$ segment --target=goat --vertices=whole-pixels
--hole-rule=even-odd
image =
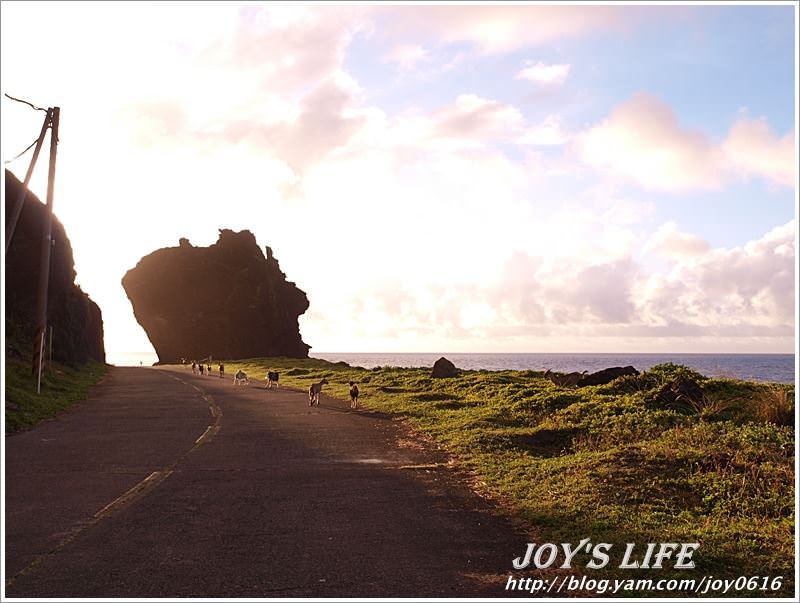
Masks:
[[[358,406],[359,389],[355,382],[351,381],[349,383],[350,387],[351,385],[350,390],[351,408],[357,408]]]
[[[309,388],[309,406],[313,406],[314,404],[319,405],[319,400],[323,385],[328,384],[327,379],[323,378],[320,382],[312,384]]]
[[[271,388],[274,384],[276,388],[278,388],[279,374],[278,372],[270,371],[267,374],[267,383],[265,388]]]
[[[581,378],[588,372],[584,370],[582,373],[574,372],[564,374],[558,373],[554,373],[549,369],[547,369],[544,374],[544,378],[548,379],[557,386],[562,387],[576,387]]]
[[[247,383],[248,384],[250,383],[249,379],[247,375],[244,371],[240,370],[234,375],[233,383],[234,385]]]

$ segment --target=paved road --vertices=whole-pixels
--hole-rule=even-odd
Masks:
[[[320,407],[309,408],[303,392],[233,385],[230,380],[196,376],[182,369],[114,368],[85,402],[32,430],[6,438],[6,595],[17,597],[123,597],[192,596],[281,597],[285,596],[354,597],[507,596],[503,589],[512,558],[523,552],[526,539],[444,465],[445,457],[412,437],[398,422],[380,414],[349,410],[345,403],[323,396]]]

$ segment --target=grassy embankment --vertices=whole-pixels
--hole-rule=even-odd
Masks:
[[[36,393],[36,379],[31,376],[31,366],[29,361],[16,358],[7,358],[4,369],[5,373],[5,428],[7,433],[13,432],[28,428],[45,419],[52,417],[75,402],[85,399],[90,388],[104,376],[108,369],[108,365],[97,363],[89,363],[80,367],[72,367],[56,363],[51,367],[44,370],[40,395]],[[22,357],[29,357],[26,353]]]
[[[366,370],[318,360],[262,359],[227,363],[227,372],[240,368],[262,379],[268,369],[281,371],[281,385],[303,388],[325,376],[330,382],[325,392],[346,400],[349,379],[360,384],[362,407],[401,415],[416,430],[435,439],[476,476],[476,482],[489,494],[511,505],[536,530],[538,542],[577,542],[584,538],[613,544],[611,562],[604,570],[583,570],[591,578],[626,578],[784,576],[780,591],[738,592],[739,596],[789,596],[794,585],[794,386],[707,378],[681,366],[662,365],[635,377],[622,378],[607,385],[574,389],[557,387],[535,371],[465,371],[454,379],[430,379],[430,369],[381,368]],[[699,542],[695,570],[616,570],[627,542],[638,543],[638,551],[650,542]],[[690,376],[703,387],[703,401],[692,405],[662,407],[655,393],[678,375]],[[586,558],[572,566],[582,568]]]

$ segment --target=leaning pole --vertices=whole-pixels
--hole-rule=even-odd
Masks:
[[[34,341],[34,360],[33,367],[37,375],[37,393],[41,393],[41,380],[44,361],[45,343],[45,337],[47,322],[49,275],[52,244],[52,232],[54,185],[60,112],[60,107],[53,107],[51,111],[51,137],[46,205],[46,213],[41,242],[41,255],[36,313],[36,333]]]

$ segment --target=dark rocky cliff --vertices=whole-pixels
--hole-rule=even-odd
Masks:
[[[100,309],[74,282],[76,276],[71,245],[62,224],[54,217],[52,231],[54,242],[51,259],[48,299],[48,324],[53,327],[53,359],[75,366],[90,361],[105,362],[102,315]],[[40,248],[47,208],[35,195],[29,193],[20,216],[10,248],[6,256],[5,272],[6,332],[6,353],[17,358],[23,355],[23,350],[29,350],[35,334],[35,309],[40,266]],[[5,211],[7,222],[23,185],[12,173],[5,170]]]
[[[307,357],[309,348],[300,338],[298,318],[310,305],[305,293],[287,280],[268,246],[265,257],[250,231],[220,230],[219,241],[208,247],[194,247],[185,239],[181,239],[178,247],[160,249],[142,258],[135,268],[128,271],[121,282],[132,304],[136,319],[146,332],[162,363],[211,357],[224,359],[247,358],[269,356]]]

